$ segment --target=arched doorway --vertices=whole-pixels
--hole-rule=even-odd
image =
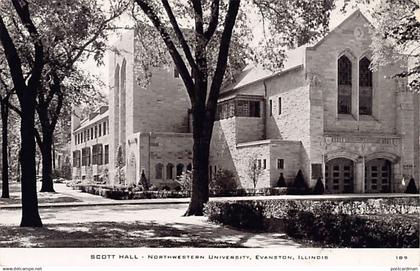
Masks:
[[[379,159],[374,159],[367,162],[365,166],[365,193],[391,193],[392,169],[392,162],[386,159],[382,158],[377,158]]]
[[[344,158],[336,158],[327,162],[325,166],[325,189],[327,193],[354,193],[354,164],[352,160]]]

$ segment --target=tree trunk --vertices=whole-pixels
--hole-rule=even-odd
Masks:
[[[53,189],[52,170],[52,134],[48,129],[47,131],[43,129],[43,142],[42,146],[40,146],[42,157],[42,186],[40,192],[55,192],[54,187]]]
[[[41,219],[38,210],[38,205],[36,185],[36,164],[35,153],[36,149],[35,136],[35,100],[34,93],[27,91],[22,94],[20,101],[22,115],[21,122],[21,151],[20,162],[22,170],[21,186],[22,200],[22,218],[20,226],[23,227],[42,227]]]
[[[7,100],[3,100],[1,103],[1,107],[2,129],[2,198],[8,198],[10,197],[9,192],[9,174],[8,151],[8,117],[9,109],[7,105]]]
[[[202,114],[196,113],[193,122],[193,130],[194,128],[193,137],[193,177],[191,201],[187,210],[184,216],[190,216],[192,215],[199,216],[203,215],[204,204],[208,202],[209,196],[209,192],[208,188],[209,180],[208,171],[209,157],[210,143],[212,131],[212,125],[209,125],[204,113]]]

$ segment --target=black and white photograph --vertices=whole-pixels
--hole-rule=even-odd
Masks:
[[[419,231],[420,217],[420,0],[29,0],[0,0],[0,107],[1,111],[0,200],[0,267],[4,270],[50,270],[47,266],[138,266],[197,264],[208,267],[213,264],[310,266],[347,265],[357,269],[363,264],[381,266],[390,271],[418,271],[420,263]]]

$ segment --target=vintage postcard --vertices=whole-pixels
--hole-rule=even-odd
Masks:
[[[254,268],[306,270],[367,270],[418,271],[420,263],[419,235],[420,123],[420,2],[412,0],[280,0],[1,0],[0,5],[0,78],[1,136],[0,267],[6,271],[66,270],[75,267],[84,270],[134,270],[159,267],[175,269]]]

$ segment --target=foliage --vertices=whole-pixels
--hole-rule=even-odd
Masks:
[[[287,183],[286,185],[285,179],[282,172],[281,174],[280,172],[280,175],[276,185],[278,187],[287,187]]]
[[[296,176],[292,185],[292,187],[290,187],[289,192],[291,194],[305,194],[309,193],[309,188],[307,183],[303,175],[302,170],[299,170]]]
[[[325,190],[324,185],[321,178],[318,178],[316,184],[314,188],[314,194],[319,195],[325,194],[324,193]]]
[[[236,201],[212,201],[206,204],[205,211],[207,217],[211,221],[246,229],[253,229],[285,232],[290,236],[296,238],[317,241],[325,246],[356,247],[418,247],[419,243],[419,231],[418,216],[420,211],[418,198],[394,198],[392,199],[329,200],[258,200]],[[242,213],[247,215],[239,215]]]
[[[414,178],[411,178],[407,187],[405,191],[405,193],[412,194],[418,194],[419,192],[416,186],[416,184]]]
[[[420,52],[418,42],[420,38],[420,22],[415,19],[415,11],[420,7],[418,2],[410,0],[383,0],[377,1],[376,5],[370,4],[371,0],[357,0],[357,4],[368,4],[372,20],[374,27],[371,47],[372,51],[372,68],[376,70],[381,66],[396,63],[408,63],[408,68],[404,71],[392,74],[392,77],[397,78],[408,79],[408,87],[410,91],[420,92]],[[345,0],[347,3],[351,0]]]
[[[219,169],[213,177],[209,184],[209,188],[212,190],[225,191],[232,191],[236,189],[237,189],[237,184],[236,182],[234,173],[232,171],[224,169],[223,170]]]
[[[176,178],[176,182],[178,182],[180,186],[181,190],[181,191],[190,192],[192,191],[192,172],[188,170],[184,172],[183,171],[181,175]]]
[[[297,1],[293,0],[277,1],[255,0],[231,0],[227,1],[213,0],[184,1],[178,0],[170,1],[135,0],[136,5],[132,12],[143,47],[139,56],[133,56],[139,60],[144,71],[137,73],[147,78],[150,73],[151,68],[174,63],[184,84],[191,103],[193,123],[193,160],[194,168],[193,175],[194,189],[191,202],[187,211],[187,215],[202,215],[204,203],[208,201],[208,190],[209,182],[207,174],[210,143],[215,119],[217,102],[222,85],[229,80],[234,80],[236,73],[241,70],[248,60],[252,61],[271,60],[261,64],[271,69],[281,68],[284,60],[284,50],[288,47],[294,47],[324,34],[328,29],[329,15],[334,6],[334,0]],[[256,22],[249,15],[259,16],[264,26],[265,40],[262,44],[253,46],[252,28]],[[143,26],[153,24],[153,31]],[[169,55],[173,61],[168,61]],[[161,42],[156,42],[160,38]]]

